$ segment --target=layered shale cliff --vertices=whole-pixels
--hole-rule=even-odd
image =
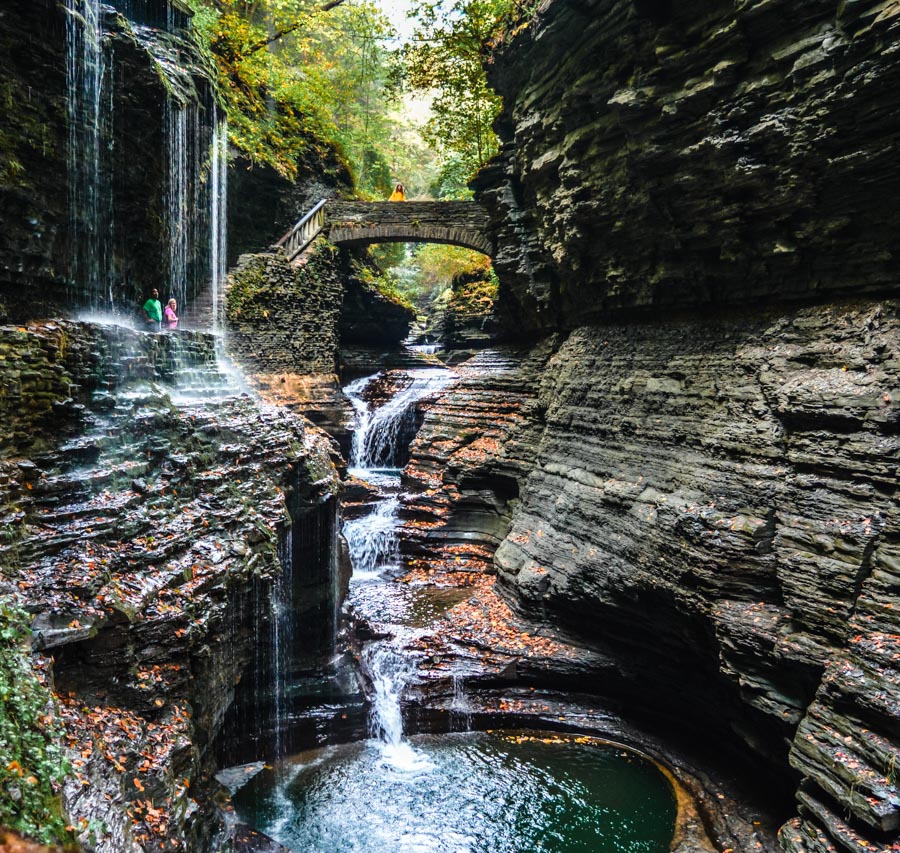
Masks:
[[[505,42],[489,74],[504,98],[501,155],[478,180],[478,197],[491,211],[504,320],[552,336],[499,372],[484,360],[472,362],[452,394],[429,411],[407,471],[428,490],[408,505],[418,527],[409,544],[416,554],[493,550],[500,591],[522,614],[562,627],[614,664],[586,688],[616,703],[624,715],[715,748],[748,778],[765,778],[781,832],[730,839],[734,848],[817,852],[895,849],[900,831],[900,588],[897,487],[900,458],[900,312],[893,258],[899,173],[892,154],[898,133],[900,10],[894,3],[689,3],[552,0]]]
[[[271,743],[285,680],[312,646],[302,626],[325,623],[317,586],[332,590],[337,483],[327,439],[307,422],[242,395],[219,373],[212,338],[198,333],[160,336],[86,324],[49,323],[30,327],[0,327],[0,484],[4,497],[0,520],[0,600],[14,600],[31,614],[37,664],[57,696],[57,707],[46,711],[63,725],[66,753],[73,767],[64,788],[65,807],[82,843],[94,850],[221,849],[224,825],[205,784],[216,767],[215,740],[227,729],[228,749],[249,738]],[[298,641],[287,654],[287,634]]]
[[[762,298],[809,299],[831,294],[889,291],[896,286],[895,235],[900,224],[894,200],[900,187],[895,148],[900,126],[900,66],[895,59],[900,17],[895,3],[876,0],[857,2],[669,2],[665,0],[554,0],[540,4],[536,18],[507,39],[488,74],[505,103],[498,125],[502,152],[479,182],[478,199],[492,211],[497,270],[508,314],[529,328],[572,327],[613,308],[752,304]]]

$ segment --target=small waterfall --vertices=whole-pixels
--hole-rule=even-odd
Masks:
[[[108,269],[111,195],[111,180],[108,166],[111,135],[108,131],[112,114],[110,85],[104,98],[104,82],[106,74],[100,0],[65,0],[66,18],[67,139],[68,202],[70,237],[72,244],[71,282],[90,293],[89,305],[93,310],[111,309],[111,282]]]
[[[350,551],[354,581],[371,581],[400,562],[397,534],[399,502],[399,469],[414,433],[417,403],[425,397],[440,392],[455,378],[453,372],[443,369],[420,369],[407,372],[408,384],[381,406],[372,409],[365,397],[370,384],[382,374],[362,378],[346,386],[343,391],[351,401],[357,418],[349,464],[356,475],[382,488],[382,498],[367,515],[344,522],[343,533]],[[362,665],[372,687],[370,718],[370,733],[379,741],[384,762],[392,769],[405,773],[423,772],[432,769],[432,764],[403,739],[402,696],[413,671],[409,656],[398,646],[399,638],[369,645],[363,653]]]
[[[453,379],[453,374],[445,369],[418,369],[407,372],[412,382],[380,407],[371,412],[362,395],[374,376],[358,380],[345,387],[343,392],[349,397],[357,415],[357,426],[354,432],[350,463],[352,469],[368,470],[399,467],[402,463],[402,456],[412,435],[416,416],[416,404],[424,397],[444,389]]]
[[[210,201],[211,228],[210,239],[210,270],[211,274],[212,330],[220,335],[224,328],[224,284],[227,271],[227,179],[228,157],[228,132],[227,119],[219,120],[217,107],[213,104],[213,117],[215,128],[212,145],[210,173],[211,188]]]
[[[175,3],[122,0],[107,4],[101,0],[63,0],[66,16],[68,227],[70,247],[70,304],[99,315],[132,317],[151,287],[157,288],[164,303],[170,297],[177,299],[181,327],[220,329],[226,261],[227,123],[219,113],[213,83],[206,78],[202,63],[192,63],[192,44],[186,37],[190,29],[189,15]],[[133,249],[133,234],[124,231],[127,218],[117,215],[122,206],[135,204],[121,184],[129,165],[123,163],[116,143],[128,120],[117,117],[116,108],[128,80],[120,80],[115,63],[118,52],[110,47],[117,38],[131,39],[144,51],[148,65],[164,80],[167,96],[159,128],[165,167],[160,185],[148,188],[151,209],[161,199],[163,270],[147,265],[136,271],[128,255]],[[154,247],[142,247],[151,255]]]
[[[280,758],[285,754],[283,736],[286,721],[285,708],[286,688],[293,644],[293,536],[292,525],[288,525],[279,545],[279,557],[281,570],[272,589],[270,626],[272,651],[273,720],[275,731],[275,757]]]
[[[364,664],[371,681],[373,692],[369,723],[371,736],[380,742],[384,761],[392,768],[406,773],[426,771],[433,768],[431,762],[404,740],[401,701],[404,688],[411,674],[411,663],[402,652],[387,644],[375,644],[366,650]]]
[[[466,692],[464,678],[458,674],[452,675],[453,696],[451,707],[451,726],[453,730],[468,732],[472,730],[472,710],[470,701]]]
[[[372,512],[365,516],[347,521],[343,527],[343,534],[347,542],[355,580],[368,580],[378,576],[383,569],[396,564],[399,558],[397,532],[399,501],[398,496],[392,496],[378,504]]]

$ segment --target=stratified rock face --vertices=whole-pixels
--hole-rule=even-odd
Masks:
[[[119,1],[99,4],[100,62],[98,103],[92,104],[93,94],[80,87],[90,61],[77,51],[70,57],[78,83],[67,84],[67,22],[77,21],[76,30],[83,35],[85,26],[57,0],[9,0],[0,11],[0,92],[4,105],[0,144],[0,208],[4,225],[0,241],[0,322],[69,315],[85,308],[137,309],[151,286],[180,297],[183,319],[192,308],[200,318],[208,309],[211,258],[210,237],[211,201],[210,153],[218,118],[213,70],[193,38],[183,4],[176,7],[165,0]],[[172,283],[173,253],[180,281]]]
[[[485,348],[498,337],[498,326],[495,314],[495,303],[497,295],[497,287],[485,270],[479,270],[457,276],[452,283],[452,294],[448,300],[442,320],[442,332],[440,337],[446,350],[472,351]]]
[[[213,769],[213,743],[233,702],[240,709],[232,724],[254,718],[253,729],[229,728],[228,741],[271,736],[278,688],[315,641],[300,629],[305,625],[323,625],[321,588],[333,589],[336,475],[329,458],[329,442],[316,428],[287,412],[239,394],[218,371],[212,336],[188,333],[153,335],[110,326],[55,323],[24,328],[0,327],[0,596],[14,596],[33,616],[34,645],[43,669],[55,686],[74,772],[65,787],[66,807],[83,840],[99,851],[221,849],[217,811],[207,800],[203,777]]]
[[[472,362],[458,387],[429,411],[407,472],[426,490],[406,510],[426,523],[412,548],[426,557],[448,545],[489,548],[503,535],[494,559],[503,589],[521,610],[562,625],[616,661],[621,677],[584,687],[620,700],[634,713],[694,729],[700,739],[768,763],[767,786],[782,791],[785,811],[798,774],[800,818],[784,827],[782,845],[789,851],[890,849],[900,821],[900,787],[893,769],[900,755],[900,593],[897,484],[900,461],[900,305],[895,302],[866,302],[779,312],[577,328],[560,346],[550,343],[498,374]]]
[[[513,328],[571,328],[615,309],[730,304],[895,290],[899,176],[894,148],[900,125],[900,66],[895,56],[900,37],[900,7],[884,0],[839,3],[774,0],[764,2],[633,0],[545,0],[533,21],[508,40],[488,73],[505,102],[500,122],[501,154],[479,181],[476,196],[491,212],[502,305]]]
[[[415,316],[414,310],[381,293],[358,275],[359,269],[353,272],[348,269],[344,299],[340,321],[340,337],[342,346],[367,345],[386,347],[396,346],[407,337]]]
[[[341,276],[324,249],[319,246],[304,256],[301,264],[293,264],[279,251],[243,256],[229,275],[227,284],[226,313],[228,324],[228,349],[252,373],[293,372],[299,374],[335,374],[337,366],[338,332],[344,286]]]
[[[25,282],[37,301],[37,287],[43,288],[42,299],[60,294],[63,276],[62,260],[66,253],[65,227],[67,214],[66,171],[66,85],[64,16],[57,3],[23,0],[5,4],[0,13],[0,90],[3,100],[3,126],[0,138],[0,200],[4,225],[0,246],[0,322],[4,322],[10,299]],[[28,97],[29,90],[42,92],[40,98]]]

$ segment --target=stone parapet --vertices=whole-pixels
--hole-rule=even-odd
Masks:
[[[337,245],[358,245],[383,242],[430,242],[463,246],[491,256],[493,250],[491,242],[487,236],[488,217],[484,207],[474,202],[459,201],[399,202],[350,202],[330,201],[327,208],[327,216],[330,222],[329,240]]]

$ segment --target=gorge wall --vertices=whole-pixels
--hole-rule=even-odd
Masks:
[[[217,244],[224,226],[224,127],[215,89],[215,73],[194,40],[185,7],[158,0],[136,0],[109,5],[90,0],[84,4],[14,1],[2,10],[2,85],[7,118],[0,139],[3,167],[0,177],[0,200],[6,225],[0,247],[0,299],[10,320],[72,314],[84,308],[136,312],[150,286],[178,298],[184,318],[209,323],[210,282],[221,275]]]
[[[31,614],[37,664],[57,696],[59,720],[72,766],[63,790],[66,809],[82,843],[94,851],[222,849],[225,827],[207,782],[217,767],[214,743],[226,728],[231,749],[248,737],[270,744],[276,738],[283,683],[312,646],[301,627],[332,625],[319,611],[336,608],[314,595],[316,584],[332,590],[337,481],[326,437],[306,421],[243,395],[218,371],[213,338],[199,333],[159,336],[108,326],[58,322],[26,327],[0,327],[0,484],[4,498],[0,519],[0,599],[14,599]]]
[[[744,838],[742,850],[829,851],[892,850],[900,830],[900,789],[895,768],[900,752],[900,592],[897,482],[900,457],[900,320],[894,264],[898,173],[893,155],[898,129],[900,8],[891,3],[689,3],[550,0],[504,44],[488,74],[504,98],[500,155],[476,183],[477,197],[492,213],[501,309],[508,327],[553,334],[528,352],[473,362],[456,388],[427,414],[407,475],[428,489],[409,506],[419,525],[409,542],[414,554],[447,547],[493,551],[501,589],[518,610],[559,625],[615,662],[616,671],[589,687],[662,731],[688,731],[766,782],[783,824],[777,838]]]
[[[668,2],[664,0],[588,0],[584,2],[542,2],[534,20],[506,39],[488,72],[505,105],[497,125],[502,152],[476,184],[476,197],[492,211],[496,268],[503,286],[501,297],[512,321],[534,330],[577,325],[613,309],[752,304],[763,298],[791,300],[891,290],[896,287],[895,240],[900,177],[895,166],[900,68],[895,60],[900,14],[892,2]]]

